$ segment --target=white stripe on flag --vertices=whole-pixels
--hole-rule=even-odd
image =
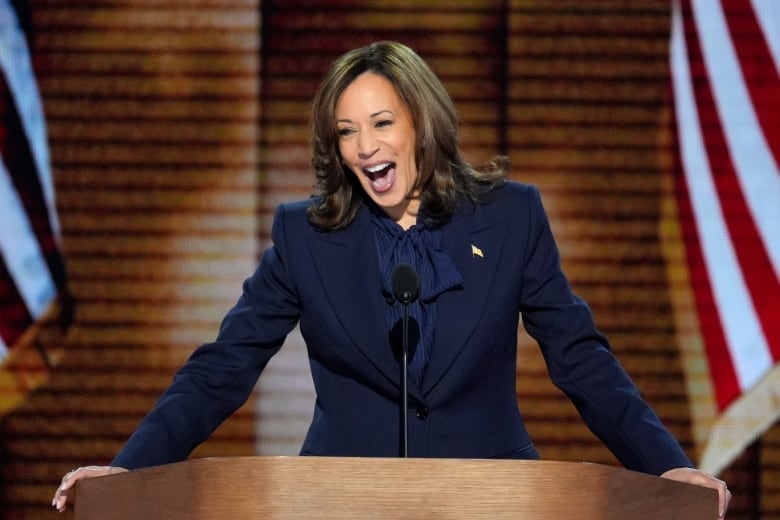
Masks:
[[[730,35],[729,29],[719,0],[694,0],[693,5],[694,15],[700,39],[704,59],[717,108],[744,195],[752,216],[774,268],[775,275],[780,278],[780,236],[777,231],[780,215],[780,173],[774,157],[768,146],[754,109]]]
[[[752,5],[773,59],[776,70],[780,70],[780,2],[777,0],[752,0]]]
[[[755,383],[773,364],[766,341],[762,334],[760,325],[731,242],[712,177],[710,164],[702,134],[691,79],[680,6],[675,1],[674,8],[671,47],[674,93],[682,164],[694,214],[695,222],[710,281],[740,387],[744,389]]]
[[[38,318],[45,312],[49,304],[56,295],[56,287],[26,213],[11,180],[4,163],[0,160],[0,208],[3,208],[3,221],[0,227],[0,254],[4,259],[10,275],[27,307],[28,311],[33,318]]]
[[[4,74],[28,141],[34,161],[48,211],[48,216],[55,241],[60,242],[60,230],[55,203],[54,191],[43,109],[29,51],[24,34],[17,20],[15,11],[8,0],[0,0],[0,69]]]

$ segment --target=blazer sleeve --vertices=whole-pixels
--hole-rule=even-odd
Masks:
[[[586,303],[574,294],[561,268],[559,254],[538,192],[535,188],[529,191],[527,217],[529,231],[524,268],[521,311],[525,328],[540,346],[552,380],[571,400],[588,426],[614,454],[626,468],[656,475],[675,467],[692,467],[691,463],[678,442],[663,425],[659,417],[643,399],[638,389],[613,354],[606,339],[596,328],[591,311]]]
[[[253,275],[244,282],[242,294],[235,305],[225,316],[216,339],[197,348],[175,375],[172,382],[114,459],[112,465],[133,469],[180,461],[186,458],[194,448],[202,442],[233,412],[246,401],[268,361],[281,347],[287,335],[295,326],[298,320],[298,301],[286,262],[285,205],[277,209],[272,230],[273,246],[264,252],[260,263]]]

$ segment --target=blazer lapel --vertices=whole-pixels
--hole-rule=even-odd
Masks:
[[[458,212],[449,224],[442,229],[442,246],[449,254],[463,278],[462,290],[456,289],[440,296],[437,306],[436,328],[430,361],[423,380],[422,393],[427,394],[437,385],[467,343],[483,313],[489,305],[488,298],[496,273],[503,243],[502,239],[505,223],[488,221],[479,205],[475,205],[466,212]]]
[[[333,308],[344,330],[356,347],[387,379],[396,388],[400,387],[399,366],[390,347],[386,322],[385,301],[380,288],[379,268],[370,216],[364,209],[351,225],[343,231],[319,234],[309,244],[318,278],[323,286],[329,303]],[[442,246],[452,259],[463,278],[463,287],[440,295],[437,305],[437,320],[431,356],[421,388],[417,388],[410,380],[408,389],[411,396],[419,400],[437,385],[467,343],[472,333],[488,304],[487,300],[494,280],[501,252],[504,223],[488,221],[477,204],[467,212],[457,212],[450,223],[442,228]]]
[[[359,351],[395,386],[399,386],[399,366],[392,353],[389,341],[384,307],[386,303],[381,291],[378,261],[369,211],[362,210],[351,225],[342,231],[318,234],[309,244],[315,268],[325,291],[328,302],[333,308],[344,330]]]

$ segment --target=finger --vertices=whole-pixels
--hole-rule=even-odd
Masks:
[[[64,505],[67,500],[67,491],[61,487],[59,487],[56,492],[52,500],[52,506],[60,510]]]
[[[77,468],[72,470],[64,475],[59,486],[56,491],[52,501],[52,506],[56,508],[61,512],[64,510],[67,499],[67,490],[76,482],[71,479],[82,468]]]
[[[52,506],[56,506],[56,504],[64,493],[63,485],[64,483],[64,476],[63,478],[63,483],[62,481],[60,485],[56,490],[54,496],[52,500]]]
[[[724,518],[730,501],[732,496],[732,494],[724,482],[721,489],[719,489],[719,518]]]
[[[56,508],[59,512],[63,512],[65,510],[68,496],[66,491],[57,490],[58,491],[54,498],[52,502],[52,506]]]

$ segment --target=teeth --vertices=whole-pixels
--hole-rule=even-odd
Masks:
[[[384,163],[367,168],[365,169],[369,172],[372,173],[376,173],[383,170],[387,168],[391,163],[387,162],[389,163]]]

